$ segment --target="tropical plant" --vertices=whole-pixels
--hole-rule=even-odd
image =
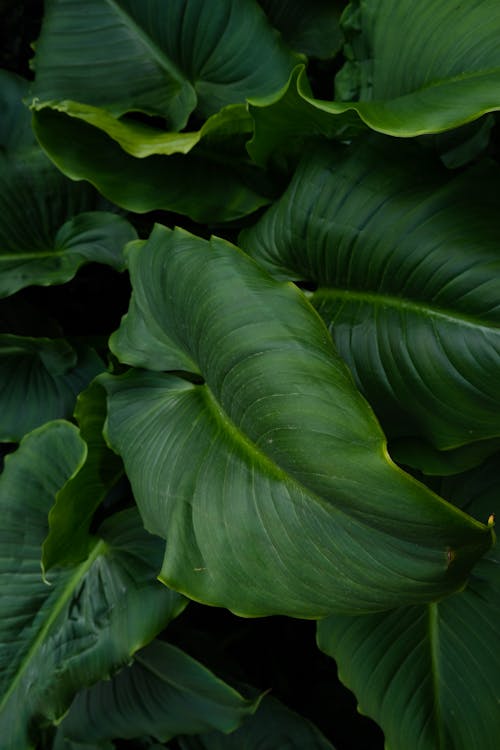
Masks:
[[[0,734],[4,750],[262,750],[326,750],[385,746],[386,750],[497,750],[500,730],[500,568],[494,532],[500,485],[500,232],[497,219],[499,189],[500,7],[492,0],[435,3],[430,0],[314,0],[305,6],[297,0],[44,0],[28,81],[25,43],[9,46],[0,75],[0,436],[4,466],[0,478]],[[330,704],[347,699],[335,675],[334,662],[360,709],[380,726],[332,712]],[[302,649],[326,676],[321,700],[311,670],[297,695],[285,686],[301,680]],[[32,5],[5,2],[6,22],[20,41]],[[288,656],[260,678],[255,668],[280,641]],[[310,620],[317,621],[317,652],[308,645]]]

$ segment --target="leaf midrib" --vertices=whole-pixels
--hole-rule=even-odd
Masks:
[[[445,748],[445,743],[444,739],[440,685],[441,682],[439,666],[440,662],[439,643],[439,604],[435,602],[428,605],[428,631],[432,681],[433,691],[433,715],[435,720],[437,745],[435,750],[441,750]]]
[[[325,509],[330,514],[334,514],[342,518],[348,518],[351,523],[356,522],[362,526],[366,526],[365,522],[356,515],[350,513],[326,498],[320,495],[313,489],[306,485],[287,469],[283,468],[274,458],[269,456],[250,438],[238,426],[228,415],[212,391],[206,382],[201,388],[209,412],[215,421],[221,423],[224,433],[230,435],[238,445],[242,446],[245,452],[255,457],[260,465],[269,471],[269,475],[286,484],[295,486],[302,493]],[[385,460],[384,446],[380,443],[380,460]]]
[[[36,251],[6,254],[0,254],[0,265],[3,261],[30,260],[40,260],[48,258],[67,256],[70,254],[69,249],[64,248],[60,250],[55,250],[35,252]]]
[[[312,303],[317,306],[316,299],[321,298],[342,299],[347,303],[351,301],[365,303],[375,307],[379,306],[389,307],[424,317],[433,317],[451,323],[470,327],[475,329],[500,330],[500,323],[490,322],[472,315],[466,315],[453,310],[393,295],[382,294],[371,291],[347,290],[333,288],[319,287],[311,296]]]
[[[105,0],[115,11],[121,18],[129,29],[137,36],[153,57],[160,65],[165,70],[171,75],[181,82],[188,82],[187,78],[171,59],[167,57],[161,49],[154,45],[151,39],[131,16],[122,9],[116,2],[116,0]]]
[[[87,573],[97,558],[106,551],[107,545],[103,539],[97,540],[93,548],[85,562],[78,566],[63,588],[55,604],[52,608],[48,617],[38,632],[36,637],[20,665],[8,689],[0,702],[0,713],[14,692],[27,668],[41,646],[53,625],[72,597],[77,586]]]

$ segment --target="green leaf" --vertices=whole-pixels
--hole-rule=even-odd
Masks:
[[[447,749],[466,750],[473,748],[496,750],[500,731],[498,700],[500,693],[500,658],[497,646],[500,615],[500,560],[496,546],[474,568],[464,590],[440,602],[423,607],[413,607],[361,618],[331,617],[318,624],[319,647],[337,660],[340,678],[356,694],[361,712],[373,717],[385,731],[387,747],[392,749],[423,750]],[[461,501],[468,493],[468,502],[460,504],[469,512],[484,520],[488,514],[500,510],[500,481],[498,455],[488,465],[448,481]]]
[[[75,426],[56,420],[26,435],[17,451],[6,458],[4,471],[0,477],[0,504],[2,523],[0,530],[2,595],[0,607],[0,734],[4,750],[32,750],[36,743],[35,725],[53,722],[60,718],[79,689],[107,676],[129,661],[131,655],[151,640],[184,606],[181,597],[158,584],[155,577],[161,554],[158,541],[144,532],[135,508],[112,517],[101,525],[89,550],[89,556],[82,564],[54,572],[50,586],[42,581],[40,564],[41,546],[47,532],[47,516],[56,494],[83,465],[87,450]]]
[[[82,14],[80,0],[52,0],[48,3],[34,62],[36,77],[33,92],[35,99],[47,103],[75,100],[105,109],[117,119],[128,112],[141,112],[166,118],[168,130],[177,131],[184,127],[191,112],[205,118],[229,104],[242,103],[250,96],[265,96],[281,88],[298,58],[286,46],[272,28],[255,0],[172,0],[168,3],[152,0],[146,4],[140,0],[89,0]]]
[[[347,111],[340,116],[334,116],[317,106],[311,106],[313,94],[304,66],[300,65],[294,69],[288,81],[279,92],[266,98],[255,98],[250,101],[249,111],[254,121],[254,134],[247,146],[248,153],[257,164],[264,166],[270,161],[282,168],[291,159],[296,161],[303,153],[304,142],[319,135],[342,140],[367,128],[354,113]]]
[[[259,0],[259,4],[263,7],[272,25],[279,29],[287,43],[291,48],[307,55],[324,59],[332,57],[339,52],[342,42],[342,35],[339,23],[341,11],[345,4],[342,0],[311,0],[306,4],[298,0]]]
[[[208,118],[199,130],[190,132],[165,131],[142,122],[118,120],[103,109],[75,102],[65,102],[49,105],[35,102],[32,106],[34,112],[54,111],[88,124],[106,133],[129,154],[138,158],[143,158],[153,155],[170,156],[174,154],[187,154],[200,143],[213,148],[214,142],[223,142],[232,138],[246,136],[253,132],[253,121],[245,105],[230,105]],[[66,120],[68,128],[72,127],[71,122]],[[61,149],[56,152],[55,161]]]
[[[136,237],[135,231],[125,219],[113,213],[92,211],[103,201],[88,184],[75,185],[56,170],[36,143],[31,126],[31,115],[20,99],[25,94],[29,82],[0,70],[0,105],[5,109],[0,130],[0,297],[8,296],[27,286],[64,283],[73,277],[81,264],[92,261],[104,263],[123,271],[123,245]]]
[[[497,41],[500,30],[500,8],[496,0],[481,0],[457,5],[453,0],[442,0],[437,7],[434,0],[421,0],[418,4],[410,0],[353,0],[342,15],[342,27],[347,40],[344,50],[348,60],[336,78],[336,100],[316,99],[312,93],[304,70],[296,72],[281,90],[266,98],[254,97],[251,111],[256,120],[256,134],[249,149],[258,163],[263,163],[273,155],[275,149],[288,148],[290,138],[301,139],[319,132],[325,135],[342,137],[342,132],[353,127],[368,127],[381,133],[401,137],[412,137],[451,130],[479,118],[486,113],[499,110],[500,52]]]
[[[66,483],[56,495],[56,501],[49,514],[49,533],[43,544],[42,565],[45,573],[56,565],[72,565],[83,562],[87,558],[92,541],[89,535],[89,528],[95,511],[109,491],[122,475],[123,467],[119,458],[107,448],[102,435],[102,430],[106,415],[106,395],[104,389],[94,382],[78,396],[75,412],[75,417],[80,429],[81,436],[86,442],[88,451],[85,463],[74,477]]]
[[[110,395],[107,434],[111,446],[121,455],[147,529],[168,540],[161,576],[171,587],[199,600],[251,616],[275,613],[314,618],[335,611],[362,612],[389,608],[403,600],[412,603],[438,597],[460,586],[472,563],[490,546],[490,531],[437,497],[391,463],[386,451],[384,437],[367,403],[356,390],[322,323],[301,292],[291,285],[274,281],[236,248],[215,237],[209,243],[179,229],[174,232],[158,225],[147,243],[130,244],[128,256],[133,292],[130,310],[109,345],[120,361],[156,372],[134,371],[119,377],[104,375],[99,379]],[[184,371],[203,377],[203,383],[191,382],[163,370]],[[450,549],[456,554],[452,566],[449,562]]]
[[[63,724],[64,731],[69,738],[79,741],[100,741],[113,738],[136,738],[147,735],[164,742],[180,734],[196,734],[216,729],[222,732],[230,732],[239,727],[243,720],[256,710],[259,700],[246,699],[197,661],[176,647],[162,641],[155,641],[135,655],[133,664],[116,675],[111,682],[101,682],[89,689],[78,694]]]
[[[200,133],[179,134],[184,137],[167,143],[168,148],[191,149],[188,154],[174,153],[170,156],[154,155],[139,159],[125,153],[111,137],[83,121],[46,108],[34,113],[34,128],[40,143],[60,170],[74,180],[88,180],[106,197],[126,209],[140,213],[160,209],[186,214],[196,221],[211,223],[239,218],[269,203],[274,191],[265,174],[248,160],[244,147],[244,138],[248,127],[246,117],[240,117],[241,109],[233,110],[234,117],[221,113],[216,130],[217,137],[215,145],[209,140],[209,123],[198,146],[193,145]],[[120,141],[136,152],[144,152],[158,147],[153,133],[150,140],[144,139],[145,146],[129,132],[127,142],[120,137]],[[225,127],[234,128],[229,138]]]
[[[289,709],[277,700],[267,695],[262,701],[256,713],[246,721],[241,728],[229,735],[224,735],[219,732],[214,732],[196,737],[179,737],[180,750],[254,750],[258,748],[262,750],[334,750],[333,746],[315,726],[303,717]]]
[[[437,5],[431,0],[422,0],[417,4],[407,0],[378,0],[368,3],[363,0],[352,0],[342,17],[344,33],[347,37],[346,54],[350,59],[336,78],[337,96],[341,99],[355,99],[360,101],[349,104],[370,127],[388,134],[406,137],[449,130],[500,108],[497,91],[500,81],[500,52],[497,42],[500,25],[500,8],[494,0],[481,0],[457,5],[453,0],[443,0]],[[318,105],[327,108],[328,104],[323,102]]]
[[[459,174],[450,173],[416,145],[368,137],[352,147],[335,148],[324,143],[306,154],[285,194],[254,227],[241,235],[240,243],[273,277],[307,281],[318,285],[310,300],[326,321],[343,358],[391,437],[420,435],[441,450],[500,436],[500,401],[497,390],[500,371],[500,266],[496,195],[500,186],[497,166],[487,161]]]
[[[0,381],[4,384],[0,397],[0,440],[6,442],[17,442],[27,432],[52,419],[71,416],[78,393],[85,389],[91,380],[104,369],[104,364],[93,349],[83,346],[74,347],[64,339],[34,338],[0,333]]]
[[[135,229],[123,218],[105,211],[95,212],[89,210],[97,207],[98,197],[89,185],[72,183],[57,171],[37,147],[15,159],[0,159],[0,297],[8,296],[29,285],[62,284],[73,277],[82,264],[93,261],[106,264],[123,271],[123,245],[136,237]]]

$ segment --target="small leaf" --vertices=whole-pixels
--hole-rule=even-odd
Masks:
[[[6,442],[18,442],[23,435],[49,420],[71,416],[77,396],[105,366],[93,349],[82,346],[75,348],[63,339],[34,338],[7,334],[0,334],[0,380],[4,384],[0,396],[0,440]]]

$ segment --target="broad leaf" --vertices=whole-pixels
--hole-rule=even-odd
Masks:
[[[154,155],[139,159],[128,154],[109,136],[83,121],[46,108],[34,114],[34,128],[40,143],[61,171],[74,180],[88,180],[106,197],[126,209],[141,212],[163,209],[187,215],[197,221],[211,223],[239,218],[269,203],[275,191],[261,170],[249,162],[244,147],[244,138],[248,127],[246,118],[241,118],[235,113],[228,123],[235,130],[229,134],[224,130],[225,116],[221,115],[215,145],[209,140],[207,129],[199,145],[195,145],[200,133],[179,134],[184,137],[168,142],[166,146],[180,152],[185,148],[191,151],[186,154],[174,152],[172,156]],[[148,133],[152,139],[144,139],[145,147],[135,134],[127,133],[127,144],[136,151],[144,152],[156,147],[155,134]]]
[[[442,0],[437,7],[434,0],[421,0],[418,4],[410,0],[353,0],[342,16],[342,27],[347,40],[344,50],[348,60],[336,78],[336,94],[333,101],[314,98],[305,73],[292,76],[290,83],[279,92],[260,101],[255,97],[256,134],[251,148],[253,157],[262,164],[272,155],[275,148],[289,148],[289,139],[306,137],[317,132],[334,135],[355,124],[397,137],[411,137],[447,131],[477,119],[486,113],[499,110],[500,52],[497,41],[500,30],[500,9],[496,0],[481,0],[457,5],[453,0]]]
[[[49,0],[34,62],[36,77],[33,94],[41,103],[71,100],[103,108],[117,118],[128,112],[141,112],[166,118],[168,131],[182,130],[192,112],[205,118],[229,104],[242,103],[250,96],[265,96],[281,88],[298,58],[289,50],[269,24],[256,0],[171,0],[167,3],[157,0],[145,3],[141,0],[89,0],[82,14],[80,0]],[[101,54],[94,54],[97,45]]]
[[[109,345],[120,361],[156,372],[132,371],[120,377],[105,375],[99,378],[110,394],[107,433],[111,446],[122,455],[146,528],[168,540],[161,576],[170,586],[196,599],[249,615],[280,613],[313,618],[334,611],[362,612],[389,608],[398,602],[428,601],[460,586],[472,563],[490,544],[490,531],[450,506],[401,471],[388,459],[383,435],[367,403],[356,390],[323,325],[300,291],[291,285],[274,281],[236,248],[214,237],[209,243],[186,233],[157,226],[148,242],[130,244],[128,260],[134,292],[129,311]],[[187,371],[203,378],[203,383],[191,382],[161,370]]]
[[[310,299],[327,323],[342,357],[347,361],[358,385],[380,416],[385,430],[393,437],[421,435],[441,450],[500,436],[500,401],[497,384],[500,374],[500,234],[497,219],[498,168],[487,161],[458,175],[449,173],[417,146],[376,138],[361,141],[357,146],[337,148],[322,144],[305,156],[285,194],[254,227],[240,236],[242,247],[277,278],[312,281],[318,287]]]
[[[500,620],[500,560],[497,546],[475,565],[465,589],[441,602],[422,607],[407,608],[361,618],[331,617],[318,624],[319,647],[338,660],[340,678],[355,692],[361,711],[375,719],[384,730],[388,749],[427,750],[469,750],[473,748],[496,750],[500,731],[498,700],[500,693],[500,658],[498,648],[498,624]],[[484,520],[491,513],[500,512],[498,455],[486,466],[457,478],[442,487],[460,501],[468,494],[467,511]]]
[[[75,417],[80,429],[81,436],[86,442],[88,451],[85,463],[77,474],[68,481],[56,495],[56,501],[49,514],[49,533],[43,544],[42,564],[45,573],[56,565],[70,565],[79,563],[87,558],[90,544],[89,530],[93,514],[108,492],[122,475],[123,471],[122,462],[105,444],[102,434],[102,430],[106,414],[105,390],[95,382],[78,396],[75,412]]]
[[[164,742],[180,734],[196,734],[213,730],[231,732],[256,710],[259,700],[246,699],[197,661],[179,649],[163,641],[155,641],[135,655],[132,665],[118,673],[111,681],[100,682],[91,688],[78,694],[63,724],[64,733],[70,738],[79,741],[101,741],[114,738],[136,738],[148,735]]]
[[[4,471],[0,477],[0,508],[3,522],[0,530],[2,595],[0,607],[0,734],[4,750],[32,749],[36,743],[35,724],[52,722],[60,718],[79,689],[107,676],[129,661],[131,655],[151,640],[183,607],[182,598],[158,584],[155,577],[161,551],[156,540],[144,532],[135,509],[113,516],[102,524],[89,548],[89,557],[79,565],[54,572],[50,586],[42,582],[40,565],[41,545],[47,533],[47,516],[56,494],[82,466],[86,456],[86,446],[73,425],[61,420],[47,424],[25,437],[17,451],[6,458]]]
[[[255,715],[247,719],[241,728],[229,735],[224,735],[219,732],[214,732],[197,737],[179,737],[180,750],[254,750],[258,748],[262,750],[334,750],[333,746],[315,726],[303,717],[289,709],[271,696],[266,696],[262,701]]]
[[[0,397],[0,441],[17,442],[27,432],[52,419],[71,416],[75,405],[76,397],[104,367],[103,362],[93,349],[83,346],[74,347],[68,342],[62,339],[35,338],[8,334],[0,334],[0,381],[3,385]]]

